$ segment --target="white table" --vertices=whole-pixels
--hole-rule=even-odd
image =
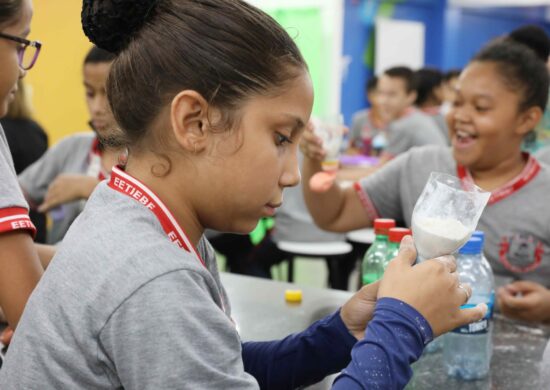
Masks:
[[[362,229],[351,231],[346,234],[346,237],[350,242],[369,245],[373,243],[375,239],[375,234],[373,228],[366,228]]]

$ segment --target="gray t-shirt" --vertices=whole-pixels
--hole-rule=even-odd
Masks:
[[[30,203],[39,206],[43,201],[49,186],[59,174],[86,174],[90,164],[90,151],[96,138],[94,133],[87,132],[72,135],[63,139],[49,150],[38,160],[22,172],[18,178],[21,186]],[[47,233],[47,243],[55,244],[62,240],[70,226],[83,209],[85,200],[78,200],[58,206],[49,213],[53,223]]]
[[[535,177],[517,191],[512,191],[512,183],[524,177],[539,165],[534,158],[530,158],[522,174],[511,182],[498,190],[499,194],[510,191],[509,195],[496,202],[491,202],[484,211],[478,225],[478,229],[484,231],[486,235],[485,253],[496,275],[536,281],[550,287],[550,209],[548,205],[550,190],[550,167],[542,165]],[[374,174],[360,181],[362,200],[371,218],[378,216],[395,219],[407,226],[411,226],[412,213],[416,202],[422,191],[432,171],[457,175],[457,167],[450,148],[445,147],[427,146],[420,148],[416,148],[390,162]]]
[[[287,188],[284,191],[284,200],[282,205],[277,211],[275,218],[275,227],[271,238],[276,242],[283,241],[314,242],[337,241],[345,241],[345,236],[341,234],[336,234],[322,230],[316,226],[308,210],[304,200],[302,189],[302,182],[295,187]],[[302,165],[303,156],[301,152],[299,154],[299,166]]]
[[[536,152],[535,155],[535,156],[539,161],[548,165],[550,165],[550,146],[543,148]]]
[[[447,123],[443,114],[439,113],[438,113],[431,116],[432,119],[436,124],[440,132],[446,141],[447,146],[448,145],[450,144],[449,133]]]
[[[349,140],[350,146],[358,149],[364,152],[369,152],[373,149],[381,151],[385,149],[387,145],[386,132],[385,128],[376,127],[371,118],[371,113],[370,109],[365,109],[355,113],[352,118],[352,123]],[[369,145],[365,145],[366,139]]]
[[[29,229],[30,220],[28,216],[28,206],[24,198],[18,183],[17,178],[8,144],[3,129],[0,124],[0,233],[13,230],[24,229]],[[25,213],[21,213],[21,208],[26,209]]]
[[[201,239],[197,249],[206,264],[206,268],[192,255],[171,242],[153,213],[134,199],[113,190],[104,182],[98,186],[61,244],[58,251],[28,302],[0,373],[0,389],[25,389],[259,389],[256,380],[244,371],[240,337],[230,317],[230,310],[226,294],[220,282],[213,250],[205,238]]]
[[[427,115],[415,109],[403,117],[391,123],[388,128],[388,146],[386,150],[391,156],[396,156],[407,151],[415,146],[434,145],[447,145],[448,143],[433,119]]]

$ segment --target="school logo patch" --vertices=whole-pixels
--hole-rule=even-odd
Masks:
[[[518,273],[525,273],[533,271],[540,266],[545,252],[543,243],[534,236],[520,233],[503,236],[499,245],[499,261],[509,270]]]

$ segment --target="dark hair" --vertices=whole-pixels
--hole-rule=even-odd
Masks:
[[[89,51],[86,56],[84,60],[84,64],[89,64],[108,63],[113,62],[116,57],[116,55],[103,49],[96,47],[98,46],[93,46]]]
[[[410,68],[403,66],[396,66],[398,67],[393,67],[386,70],[384,74],[392,78],[398,78],[402,79],[405,83],[406,87],[406,92],[409,93],[415,91],[416,87],[414,77],[414,72]]]
[[[417,97],[415,103],[417,106],[421,106],[430,100],[430,99],[435,98],[434,90],[438,87],[442,85],[443,81],[443,75],[441,71],[437,69],[433,68],[422,68],[414,73],[415,82],[417,93]]]
[[[473,61],[484,62],[491,62],[496,65],[498,73],[503,79],[507,87],[513,91],[518,91],[523,95],[520,104],[519,109],[524,110],[534,106],[538,106],[544,111],[547,103],[549,86],[549,78],[548,71],[544,62],[539,59],[535,52],[524,45],[510,40],[498,40],[491,43],[485,47],[474,57]]]
[[[11,22],[17,15],[20,11],[22,4],[22,0],[0,0],[0,25]]]
[[[543,62],[547,61],[550,54],[550,41],[544,29],[536,25],[525,25],[513,31],[509,34],[509,38],[519,43],[521,43],[531,48]]]
[[[460,69],[452,69],[445,72],[444,76],[443,74],[443,79],[446,83],[447,82],[454,78],[458,78],[462,72],[462,70]]]
[[[377,88],[378,81],[378,77],[377,76],[373,76],[367,81],[365,89],[366,92],[369,93],[373,91]]]
[[[83,28],[88,37],[98,46],[118,54],[113,64],[107,84],[107,91],[112,111],[118,124],[125,132],[131,144],[136,144],[145,138],[148,126],[167,103],[182,89],[191,89],[197,91],[214,107],[220,110],[222,117],[220,123],[229,127],[235,124],[234,112],[253,94],[275,94],[285,83],[299,75],[307,66],[296,45],[284,29],[265,13],[241,0],[84,0],[82,15]]]

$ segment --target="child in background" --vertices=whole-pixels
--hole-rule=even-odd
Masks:
[[[3,309],[9,323],[12,327],[16,326],[29,296],[43,272],[37,250],[33,244],[32,237],[35,229],[28,215],[28,206],[19,187],[10,153],[2,127],[0,126],[0,286],[0,305]],[[13,100],[17,87],[17,81],[25,76],[28,70],[33,66],[39,51],[39,43],[30,41],[26,39],[30,31],[30,23],[32,16],[32,5],[30,0],[0,0],[0,118],[7,113],[9,103]]]
[[[547,64],[547,68],[549,68],[550,40],[545,30],[539,26],[535,25],[524,25],[514,30],[508,35],[508,39],[524,44],[532,48],[541,60]],[[545,146],[550,146],[550,106],[547,102],[547,105],[543,117],[536,129],[527,137],[524,145],[524,149],[530,152],[534,152]]]
[[[460,69],[453,69],[448,71],[444,74],[443,81],[443,103],[441,107],[441,112],[444,117],[448,114],[452,107],[456,98],[456,87],[461,71]]]
[[[378,156],[385,148],[387,144],[386,127],[386,122],[384,114],[379,105],[378,100],[377,88],[378,78],[374,76],[367,82],[366,89],[366,95],[371,107],[357,112],[353,115],[349,141],[350,145],[348,152],[350,154],[361,154],[369,156]]]
[[[120,132],[109,108],[105,88],[106,82],[114,55],[94,46],[85,57],[83,68],[83,78],[86,95],[86,102],[93,132],[78,133],[64,138],[37,161],[18,176],[21,188],[32,208],[42,212],[48,212],[53,222],[47,234],[47,242],[52,245],[61,241],[72,223],[83,209],[86,200],[100,181],[109,177],[112,166],[117,163],[119,155],[123,152],[119,139]]]
[[[441,133],[449,143],[448,129],[445,118],[441,111],[441,106],[443,103],[443,76],[442,72],[434,68],[423,68],[416,71],[414,75],[417,92],[417,97],[414,105],[434,120]]]
[[[242,343],[231,315],[229,302],[219,279],[214,253],[203,235],[205,228],[238,233],[250,233],[261,217],[273,215],[283,199],[283,188],[298,184],[300,176],[297,161],[298,141],[311,113],[313,98],[311,79],[299,50],[286,31],[265,13],[240,0],[85,0],[82,14],[84,31],[100,47],[118,54],[108,78],[107,89],[112,112],[125,134],[129,150],[127,165],[113,168],[110,180],[100,183],[66,236],[55,257],[29,301],[0,374],[1,389],[86,388],[104,389],[119,388],[255,389],[262,388],[290,389],[316,382],[328,374],[346,369],[334,386],[338,390],[370,387],[403,388],[411,375],[410,363],[419,357],[427,341],[447,330],[480,319],[487,311],[485,306],[460,311],[472,290],[458,284],[455,261],[448,257],[411,267],[416,256],[410,236],[403,241],[401,255],[390,265],[381,284],[362,289],[335,313],[313,324],[305,331],[274,342]]]
[[[492,194],[477,227],[486,233],[485,253],[500,284],[512,278],[531,281],[529,292],[535,284],[539,289],[550,286],[550,209],[545,206],[550,192],[550,167],[540,164],[536,159],[522,151],[523,138],[539,123],[546,104],[549,80],[545,65],[528,46],[508,40],[495,42],[482,49],[461,74],[457,87],[457,97],[449,117],[452,147],[431,147],[418,148],[397,158],[375,174],[361,180],[354,187],[344,190],[336,186],[324,194],[314,193],[304,186],[306,202],[316,222],[324,229],[335,231],[347,231],[368,226],[379,216],[403,221],[405,226],[410,226],[414,206],[431,172],[435,171],[455,175],[465,182],[472,182]],[[324,156],[314,134],[306,132],[302,148],[307,156],[302,172],[304,181],[320,170],[319,160]],[[515,294],[524,283],[501,291],[501,302],[506,302],[507,296],[515,296],[514,303],[523,298]],[[535,314],[526,312],[524,319],[539,320]],[[527,305],[534,304],[524,293]],[[550,319],[550,309],[545,313]]]
[[[377,89],[378,93],[378,101],[382,111],[386,113],[390,119],[388,126],[388,145],[386,150],[383,154],[379,166],[400,154],[416,146],[433,145],[446,145],[445,139],[434,122],[429,116],[414,108],[413,104],[417,97],[416,85],[413,71],[406,67],[395,67],[387,70],[380,76]]]

